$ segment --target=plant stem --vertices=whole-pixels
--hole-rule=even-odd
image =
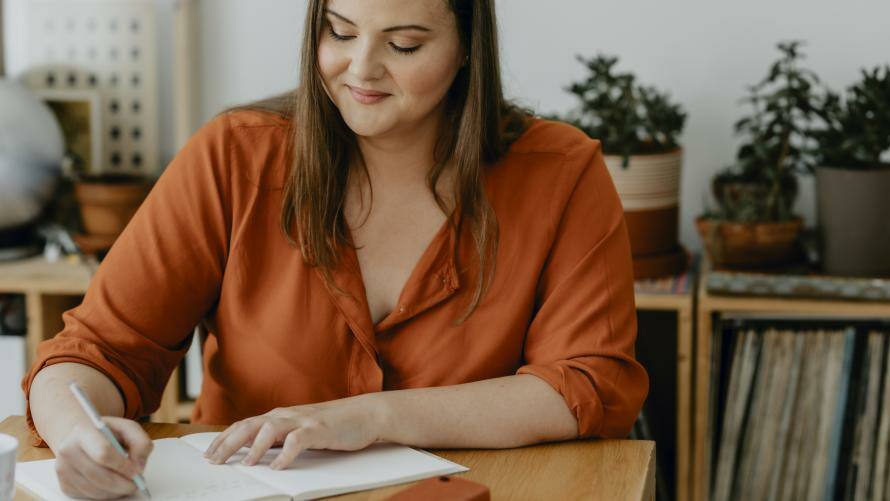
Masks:
[[[768,199],[768,212],[773,220],[778,220],[778,201],[780,197],[782,180],[785,168],[784,163],[790,147],[790,130],[786,130],[783,134],[781,151],[777,163],[777,174],[773,181],[770,193]]]

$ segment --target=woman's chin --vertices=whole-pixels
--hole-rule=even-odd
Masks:
[[[374,137],[383,135],[390,131],[394,128],[394,124],[388,122],[353,120],[346,119],[345,121],[348,126],[356,135],[364,137]]]

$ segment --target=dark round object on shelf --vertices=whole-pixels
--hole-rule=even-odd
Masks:
[[[678,245],[676,248],[666,253],[641,256],[633,256],[634,274],[634,280],[649,279],[677,275],[685,271],[689,260],[688,256],[684,248]]]

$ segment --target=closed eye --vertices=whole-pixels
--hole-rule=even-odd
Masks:
[[[389,44],[393,49],[402,54],[411,54],[415,52],[420,49],[421,45],[416,46],[412,47],[402,47],[390,42]]]
[[[389,41],[389,46],[398,53],[407,55],[414,53],[420,49],[422,45],[418,45],[413,47],[403,47]],[[333,40],[342,42],[351,40],[355,38],[355,36],[351,36],[341,35],[335,32],[333,28],[329,26],[328,33]]]
[[[333,28],[329,28],[328,32],[330,37],[333,39],[337,41],[346,41],[355,38],[354,36],[346,36],[340,35],[333,30]]]

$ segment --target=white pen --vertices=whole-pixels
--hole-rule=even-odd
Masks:
[[[96,427],[107,439],[118,452],[125,457],[129,457],[127,453],[111,431],[107,424],[102,420],[95,408],[82,390],[76,382],[70,382],[69,388],[85,412]],[[151,497],[144,479],[142,475],[138,473],[131,478],[141,493],[150,499]]]

